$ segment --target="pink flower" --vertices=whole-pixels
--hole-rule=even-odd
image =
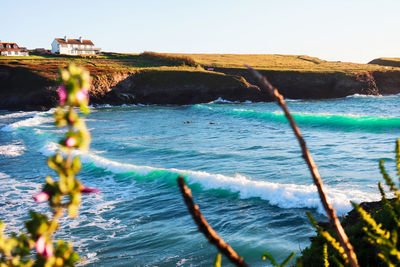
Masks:
[[[67,98],[67,94],[66,89],[64,85],[60,85],[58,89],[59,100],[59,104],[62,105],[64,105]]]
[[[49,194],[47,192],[43,191],[41,192],[40,192],[34,195],[33,197],[35,201],[39,203],[42,202],[47,201],[49,198]]]
[[[87,187],[83,185],[81,187],[81,192],[84,193],[96,193],[100,192],[100,190],[96,188]]]
[[[53,247],[51,243],[46,243],[46,241],[45,237],[41,236],[37,239],[37,240],[35,245],[37,253],[46,257],[50,257],[53,256]]]
[[[75,96],[78,102],[78,103],[82,104],[83,103],[87,103],[88,101],[88,90],[87,92],[86,88],[81,88],[80,90],[76,92]]]
[[[53,256],[53,245],[51,244],[46,244],[44,254],[45,257],[49,257]]]
[[[70,148],[75,146],[77,143],[76,139],[72,137],[68,137],[65,141],[65,145],[68,147],[70,147]]]
[[[42,236],[40,236],[37,240],[35,245],[37,253],[41,254],[42,256],[45,252],[46,248],[46,241],[44,237]]]

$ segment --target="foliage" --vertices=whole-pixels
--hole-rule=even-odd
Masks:
[[[222,256],[219,252],[216,256],[215,260],[214,261],[214,267],[221,267]]]
[[[63,215],[65,209],[71,218],[75,218],[78,213],[82,193],[96,192],[98,190],[86,187],[74,177],[81,167],[79,157],[74,157],[72,152],[76,149],[87,149],[90,142],[90,136],[83,119],[78,116],[77,107],[84,113],[88,113],[88,89],[90,85],[90,78],[89,73],[80,68],[71,65],[66,69],[61,70],[61,84],[58,90],[60,101],[54,115],[56,127],[67,127],[67,131],[64,137],[59,142],[60,149],[52,156],[48,158],[48,166],[58,173],[59,179],[55,180],[50,176],[46,176],[46,182],[41,191],[34,196],[34,200],[39,203],[47,201],[53,212],[53,217],[49,218],[45,215],[32,211],[30,213],[31,220],[25,222],[27,233],[11,233],[11,237],[6,237],[3,233],[5,227],[4,223],[0,221],[0,266],[73,266],[79,260],[79,256],[73,249],[71,244],[63,240],[54,241],[53,236],[59,226],[58,221]],[[34,247],[36,252],[36,258],[32,259]]]
[[[398,186],[386,171],[383,160],[379,162],[379,167],[384,180],[390,191],[394,194],[394,198],[389,200],[386,195],[380,182],[378,186],[382,199],[380,203],[375,203],[374,207],[368,212],[362,206],[369,207],[364,205],[360,205],[353,203],[354,209],[349,216],[344,219],[343,225],[349,236],[350,241],[353,245],[359,261],[360,266],[400,266],[400,244],[398,241],[398,236],[400,232],[400,195]],[[310,217],[311,221],[317,230],[317,236],[312,239],[311,246],[302,251],[302,258],[298,258],[298,264],[305,266],[326,266],[323,256],[323,246],[327,243],[329,244],[328,253],[328,259],[330,266],[343,266],[345,261],[342,256],[342,252],[336,245],[335,238],[336,236],[331,229],[324,229],[320,226]],[[396,143],[396,173],[400,181],[400,138]],[[356,211],[358,216],[354,217]]]
[[[295,256],[295,252],[292,252],[281,264],[277,264],[274,258],[271,254],[267,253],[263,253],[262,258],[262,260],[264,260],[268,259],[274,267],[282,267],[286,266],[287,263]]]

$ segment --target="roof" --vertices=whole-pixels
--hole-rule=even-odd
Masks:
[[[20,47],[15,43],[10,43],[0,42],[0,51],[21,51]]]
[[[90,45],[94,46],[93,42],[90,40],[82,40],[82,42],[78,39],[69,39],[65,40],[64,38],[57,38],[55,39],[59,42],[57,43],[64,44],[81,44]]]

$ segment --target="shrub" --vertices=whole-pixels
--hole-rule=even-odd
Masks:
[[[354,208],[344,220],[342,223],[351,243],[354,247],[360,266],[400,266],[400,244],[397,237],[400,233],[400,195],[399,190],[393,180],[386,171],[382,159],[379,163],[379,167],[386,184],[395,197],[388,201],[380,181],[378,187],[382,197],[381,202],[357,204],[353,203]],[[334,232],[331,228],[325,229],[319,225],[314,221],[313,223],[317,230],[317,236],[312,238],[311,246],[302,251],[302,257],[297,259],[297,264],[305,266],[324,266],[323,248],[326,243],[330,244],[324,236],[328,232],[332,237],[337,238]],[[343,266],[344,262],[339,251],[330,245],[328,249],[328,256],[329,266]],[[396,157],[397,175],[400,180],[400,138],[396,144]]]

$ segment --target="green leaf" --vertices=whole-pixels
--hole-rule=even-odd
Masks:
[[[294,257],[296,253],[294,252],[292,252],[281,264],[280,266],[283,267]]]
[[[214,267],[221,267],[221,260],[222,258],[220,253],[218,253],[215,258],[214,265]]]
[[[275,260],[272,255],[271,255],[268,253],[263,253],[262,256],[262,260],[264,260],[268,259],[271,263],[273,266],[278,266],[275,261]]]

